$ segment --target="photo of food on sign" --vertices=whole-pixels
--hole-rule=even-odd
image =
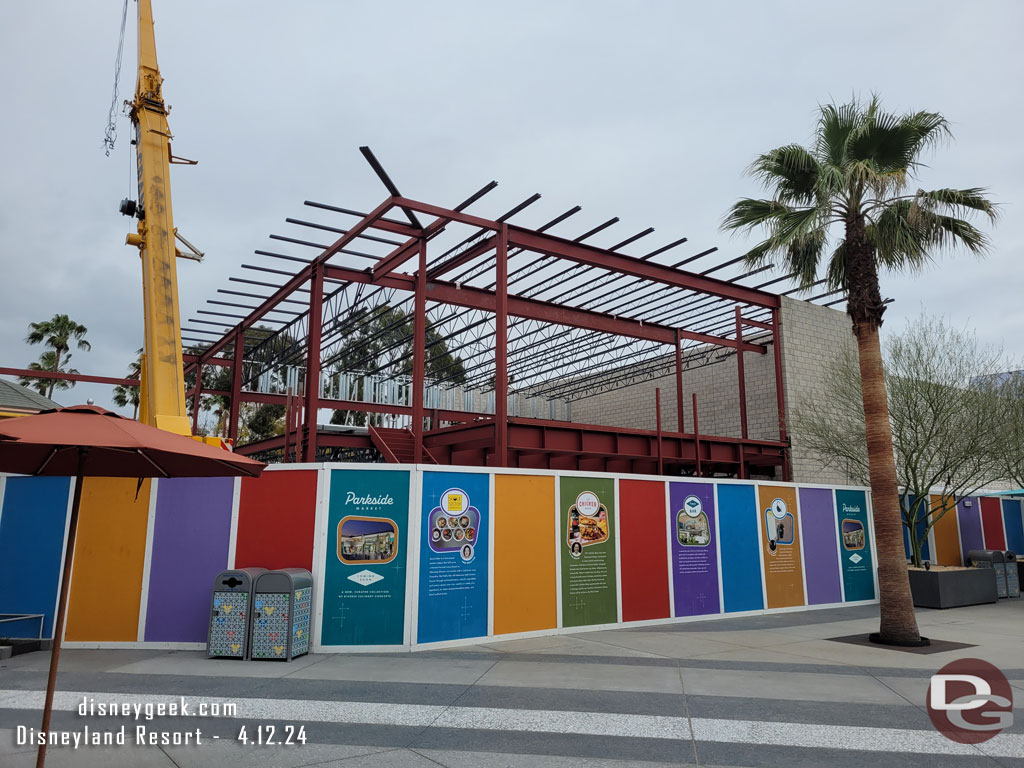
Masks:
[[[439,553],[462,553],[464,561],[470,559],[480,523],[480,511],[472,505],[468,494],[460,489],[453,488],[445,491],[440,497],[436,506],[430,510],[426,523],[428,543],[432,550]],[[466,551],[469,547],[468,557]]]
[[[700,498],[691,494],[684,501],[683,508],[677,514],[677,541],[682,546],[707,547],[710,542],[710,529],[707,515],[703,510]]]
[[[793,544],[795,532],[795,520],[786,503],[783,499],[776,498],[765,512],[766,529],[769,553],[773,555],[776,553],[778,546],[788,546]]]
[[[593,492],[585,491],[578,495],[576,501],[568,510],[567,543],[571,556],[577,558],[581,556],[583,547],[601,543],[608,539],[608,515],[606,507]]]

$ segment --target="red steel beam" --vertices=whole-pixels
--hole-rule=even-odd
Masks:
[[[417,253],[418,245],[421,240],[427,240],[439,233],[451,221],[447,219],[437,219],[421,231],[416,237],[410,238],[407,242],[396,248],[371,267],[374,278],[379,278],[393,271]]]
[[[242,371],[243,367],[241,363],[244,355],[244,332],[240,329],[236,329],[235,335],[234,356],[236,363],[232,370],[232,385],[230,406],[229,437],[233,443],[237,441],[240,418]]]
[[[745,383],[745,377],[744,360],[742,351],[738,351],[736,356],[737,360],[738,376],[738,384],[741,432],[741,439],[748,439],[748,431]],[[742,330],[743,326],[740,308],[736,306],[735,311],[736,337],[737,341],[742,341]]]
[[[502,223],[498,235],[495,261],[495,293],[496,297],[495,312],[495,442],[495,466],[506,467],[508,463],[508,407],[507,334],[509,297],[507,292],[508,284],[508,226]]]
[[[415,284],[414,305],[414,333],[412,399],[412,428],[414,440],[414,459],[416,463],[423,463],[423,401],[425,378],[426,295],[426,277],[427,249],[426,238],[419,241],[418,270]]]
[[[306,443],[303,460],[309,462],[315,461],[317,442],[317,417],[319,408],[321,340],[323,309],[323,285],[324,277],[322,265],[315,265],[312,271],[310,281],[309,314],[307,341],[306,383],[304,394]]]
[[[780,332],[780,310],[775,308],[772,312],[772,319],[774,370],[777,401],[777,409],[779,424],[779,441],[787,444],[786,411],[782,363],[782,342]],[[783,481],[789,482],[791,478],[790,453],[789,449],[784,449],[784,460],[782,466]]]
[[[683,387],[681,339],[677,329],[675,345],[675,366],[677,413],[677,420],[678,432],[682,433],[685,432],[685,417],[683,403],[684,392]]]
[[[681,338],[711,345],[736,348],[736,340],[703,333],[697,333],[653,323],[647,323],[588,310],[554,305],[542,301],[510,295],[508,299],[508,315],[667,344],[674,344],[678,333]],[[442,281],[427,281],[427,299],[447,304],[494,312],[497,308],[496,292]],[[416,276],[403,273],[392,273],[376,280],[367,272],[327,264],[324,275],[327,279],[359,283],[368,283],[409,291],[415,291]],[[767,347],[743,341],[742,346],[745,351],[767,354]]]
[[[780,305],[779,296],[725,281],[681,271],[652,262],[642,260],[530,230],[509,226],[510,245],[545,254],[673,286],[758,306],[773,308]]]
[[[47,371],[38,371],[27,369],[0,367],[0,375],[23,376],[34,378],[55,379],[77,382],[81,382],[107,384],[119,386],[140,386],[139,380],[132,379],[108,377]]]
[[[492,235],[488,237],[445,262],[434,266],[428,272],[428,278],[432,280],[447,272],[459,267],[488,252],[496,247],[497,237]]]

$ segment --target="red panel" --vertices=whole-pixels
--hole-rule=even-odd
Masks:
[[[995,497],[982,497],[980,501],[981,505],[981,515],[984,538],[985,549],[1006,550],[1006,544],[1000,500]]]
[[[265,471],[260,478],[242,478],[239,507],[236,544],[235,567],[264,567],[270,569],[293,567],[312,569],[317,480],[317,472],[313,470]]]
[[[670,617],[668,577],[665,490],[664,481],[619,480],[619,510],[618,523],[620,543],[623,621],[665,618]]]

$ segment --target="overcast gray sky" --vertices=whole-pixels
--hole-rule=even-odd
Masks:
[[[175,223],[207,256],[206,263],[179,262],[181,314],[187,318],[290,216],[304,216],[304,198],[369,210],[386,196],[356,148],[369,143],[408,197],[453,205],[492,178],[502,184],[477,211],[494,216],[536,191],[545,195],[527,223],[537,223],[579,203],[578,232],[619,215],[618,239],[653,225],[660,243],[688,235],[694,252],[718,244],[726,258],[743,253],[745,242],[719,234],[717,226],[731,202],[759,191],[742,171],[759,151],[811,137],[817,103],[877,91],[889,108],[939,110],[952,121],[956,140],[933,154],[921,186],[987,186],[1003,208],[988,260],[948,255],[922,276],[885,276],[882,294],[895,298],[885,328],[896,329],[922,308],[977,330],[982,339],[1024,357],[1022,286],[1024,176],[1021,159],[1024,3],[1007,2],[716,2],[290,2],[223,0],[154,0],[158,49],[176,154],[201,161],[172,171]],[[100,146],[110,101],[121,1],[0,3],[0,169],[0,365],[25,366],[42,352],[23,343],[28,323],[65,312],[89,328],[92,352],[75,352],[72,365],[84,373],[121,376],[141,343],[141,276],[136,251],[122,244],[133,223],[116,212],[120,198],[136,195],[130,174],[127,118],[119,118],[120,140],[109,159]],[[136,74],[135,3],[131,1],[119,99],[131,97]],[[109,387],[81,384],[58,400],[109,405]]]

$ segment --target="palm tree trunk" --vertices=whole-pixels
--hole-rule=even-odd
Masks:
[[[53,371],[54,373],[58,373],[60,369],[62,351],[59,346],[55,348],[55,363]],[[52,399],[52,395],[57,379],[50,379],[46,396],[48,399]]]
[[[903,540],[897,477],[878,329],[877,325],[869,322],[857,322],[855,326],[860,366],[874,524],[878,562],[880,617],[879,640],[894,644],[909,644],[921,642],[910,590]]]

